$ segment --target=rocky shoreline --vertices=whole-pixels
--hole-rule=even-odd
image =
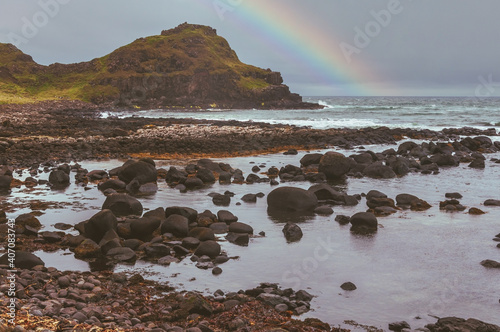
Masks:
[[[15,208],[0,207],[1,232],[7,235],[7,216],[16,218],[17,248],[19,268],[16,290],[18,318],[23,319],[15,331],[46,329],[52,330],[207,331],[342,331],[316,319],[294,320],[291,315],[299,315],[309,310],[313,295],[303,290],[282,289],[276,284],[263,283],[255,288],[224,294],[221,290],[206,298],[194,292],[179,293],[166,284],[149,281],[138,275],[114,274],[106,271],[79,273],[47,268],[27,251],[69,248],[81,259],[94,260],[104,257],[112,261],[132,261],[143,259],[166,265],[189,257],[198,268],[211,269],[213,274],[222,272],[219,266],[231,258],[216,241],[215,234],[226,234],[226,240],[239,245],[248,245],[249,238],[257,236],[251,226],[240,222],[230,211],[200,213],[188,207],[161,207],[143,214],[142,205],[136,197],[157,192],[157,181],[163,181],[182,192],[196,190],[212,183],[250,183],[264,182],[276,185],[290,181],[311,181],[309,190],[280,186],[267,196],[270,214],[331,214],[331,205],[357,205],[362,196],[350,196],[326,183],[348,177],[389,178],[404,176],[409,173],[437,174],[440,169],[466,163],[472,168],[485,168],[486,154],[500,151],[500,145],[485,136],[497,136],[496,131],[465,128],[440,131],[379,128],[318,130],[300,127],[236,121],[205,121],[188,119],[100,118],[101,109],[79,102],[48,103],[28,105],[0,105],[0,188],[7,192],[11,187],[47,185],[64,188],[73,180],[84,188],[94,183],[107,198],[100,212],[75,226],[81,235],[76,236],[60,232],[39,232],[40,225],[32,214],[15,216]],[[197,159],[283,151],[287,154],[296,154],[298,149],[323,148],[333,146],[347,148],[371,144],[394,144],[404,138],[427,140],[422,143],[406,142],[381,153],[366,151],[348,156],[334,152],[304,155],[299,166],[271,167],[260,175],[260,166],[247,175],[227,164],[201,159],[182,168],[158,169],[153,159]],[[352,232],[367,234],[378,231],[377,219],[404,209],[422,211],[428,208],[428,202],[408,194],[401,194],[393,199],[373,189],[366,196],[368,211],[335,218],[340,223],[350,223]],[[500,327],[475,320],[442,318],[420,331],[500,331]],[[88,159],[125,158],[135,157],[112,171],[90,170],[64,164]],[[2,319],[8,320],[8,266],[0,268]],[[446,212],[464,211],[459,193],[449,193],[439,207]],[[303,233],[297,225],[287,224],[282,231],[289,242],[299,241]],[[232,196],[229,191],[211,194],[214,206],[227,206]],[[28,169],[32,177],[23,180],[13,179],[13,173],[22,168]],[[390,323],[389,330],[410,331],[407,322]],[[37,179],[38,173],[50,172],[48,182]],[[263,195],[247,194],[242,200],[255,201]],[[493,268],[500,264],[494,261],[483,261],[482,266]],[[500,201],[493,198],[483,205],[500,205]],[[482,210],[472,207],[468,213],[481,214]]]

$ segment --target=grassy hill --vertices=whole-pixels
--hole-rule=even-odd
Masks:
[[[212,27],[184,23],[173,29],[163,31],[160,35],[140,38],[128,45],[122,47],[105,56],[91,61],[74,64],[55,64],[44,66],[35,63],[32,58],[10,44],[0,44],[0,103],[25,103],[46,100],[70,99],[102,104],[111,104],[121,106],[158,107],[185,107],[270,108],[305,107],[300,96],[291,93],[278,73],[242,63],[224,38],[220,37]]]

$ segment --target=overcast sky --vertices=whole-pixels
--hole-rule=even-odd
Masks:
[[[261,67],[280,71],[292,91],[305,95],[419,95],[500,96],[500,0],[469,1],[465,0],[270,0],[2,0],[0,4],[0,42],[15,42],[23,52],[29,54],[39,63],[46,65],[56,62],[67,63],[86,61],[105,55],[139,37],[154,35],[185,22],[209,25],[217,29],[219,35],[227,39],[242,61]]]

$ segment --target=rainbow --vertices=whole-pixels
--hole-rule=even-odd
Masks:
[[[326,33],[321,27],[309,23],[303,25],[304,17],[297,7],[290,4],[285,5],[281,2],[275,1],[243,0],[230,12],[225,13],[224,19],[230,21],[232,25],[253,37],[265,42],[268,46],[292,63],[311,75],[316,82],[323,85],[332,87],[332,92],[337,85],[345,87],[342,93],[346,95],[363,96],[383,95],[394,94],[395,88],[378,83],[379,79],[373,69],[356,60],[348,64],[339,46],[341,41],[333,35]],[[199,2],[214,9],[212,0],[199,0]]]

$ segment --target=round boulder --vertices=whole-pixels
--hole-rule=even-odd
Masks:
[[[195,255],[199,257],[206,255],[213,259],[219,255],[221,251],[221,249],[220,245],[216,241],[210,240],[209,241],[205,241],[201,243],[200,244],[197,248],[194,254]]]
[[[303,237],[303,233],[301,229],[297,224],[291,223],[287,223],[284,227],[282,231],[288,243],[289,242],[294,242],[298,241]]]
[[[104,203],[103,204],[102,209],[108,209],[112,211],[117,217],[121,216],[136,215],[141,216],[143,211],[143,207],[139,200],[127,194],[122,194],[119,193],[115,194],[108,195]]]
[[[378,223],[376,216],[372,213],[368,212],[360,212],[353,215],[350,220],[351,226],[352,224],[351,231],[353,232],[362,234],[375,232],[377,231]]]
[[[189,222],[187,218],[183,216],[179,215],[172,214],[163,222],[161,226],[161,230],[162,234],[167,233],[171,233],[175,236],[180,237],[184,237],[188,235],[189,227]]]
[[[141,185],[150,182],[156,182],[157,178],[157,171],[153,163],[143,160],[139,161],[127,161],[121,168],[118,174],[119,179],[127,183],[131,182],[132,180],[136,179]]]
[[[24,251],[16,250],[15,261],[15,267],[22,269],[31,269],[35,266],[42,265],[44,266],[45,264],[39,257],[31,253]],[[0,264],[5,265],[9,265],[10,263],[8,253],[6,253],[0,257]]]
[[[324,173],[328,179],[338,179],[347,174],[355,162],[351,159],[347,157],[340,153],[330,151],[323,155],[320,160],[319,165],[318,171]]]
[[[314,193],[300,188],[290,187],[280,187],[273,190],[267,197],[268,208],[271,210],[285,211],[292,212],[301,212],[312,211],[318,205],[318,200]]]

